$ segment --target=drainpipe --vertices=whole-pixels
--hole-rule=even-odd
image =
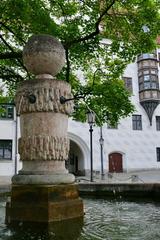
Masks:
[[[16,115],[15,124],[15,164],[14,173],[17,174],[18,160],[18,115]]]
[[[19,126],[18,121],[20,116],[20,112],[21,106],[24,96],[22,95],[21,97],[19,107],[17,112],[17,110],[15,111],[16,113],[15,112],[16,117],[15,122],[16,126],[15,127],[15,174],[17,174],[18,170],[18,130]]]

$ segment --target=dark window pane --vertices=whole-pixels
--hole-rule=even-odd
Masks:
[[[160,162],[160,148],[156,148],[157,158],[157,162]]]
[[[151,88],[150,83],[151,82],[144,82],[144,89],[150,89]]]
[[[160,131],[160,116],[156,116],[156,130],[159,131]]]
[[[142,130],[142,120],[141,115],[132,115],[132,124],[133,130]]]
[[[3,160],[11,160],[12,158],[12,140],[0,140],[0,159]]]
[[[157,81],[157,76],[154,75],[150,75],[152,81]]]
[[[13,107],[8,107],[8,118],[13,118]]]
[[[7,159],[11,159],[11,150],[9,149],[4,149],[4,158]]]
[[[3,158],[3,150],[4,149],[0,148],[0,158]]]
[[[131,92],[133,92],[132,85],[132,78],[130,77],[123,77],[122,80],[123,78],[126,89],[130,91]]]
[[[156,89],[157,87],[157,83],[156,82],[152,82],[152,89]]]

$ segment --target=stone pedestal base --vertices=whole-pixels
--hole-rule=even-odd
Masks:
[[[65,185],[12,185],[11,199],[10,202],[7,202],[6,209],[6,223],[9,224],[28,222],[39,223],[48,223],[70,219],[78,218],[84,216],[83,207],[83,201],[79,198],[76,184],[67,184]]]

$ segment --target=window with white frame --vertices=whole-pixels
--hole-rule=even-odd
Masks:
[[[122,80],[123,78],[126,89],[132,93],[133,91],[132,82],[132,78],[130,77],[123,77]]]
[[[0,140],[0,160],[12,160],[12,140]]]
[[[13,119],[14,117],[14,105],[8,104],[0,104],[0,119]]]
[[[135,130],[142,130],[142,116],[140,115],[132,115],[132,129]]]
[[[156,116],[156,130],[159,131],[160,131],[160,116]]]

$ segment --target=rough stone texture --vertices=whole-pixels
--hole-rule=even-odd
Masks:
[[[23,52],[23,59],[24,63],[28,70],[29,71],[36,75],[42,74],[47,73],[45,74],[50,74],[54,76],[60,71],[63,66],[65,62],[65,52],[63,46],[58,40],[51,36],[47,35],[36,35],[31,37],[25,46]]]
[[[23,161],[36,161],[40,160],[44,161],[51,160],[55,160],[60,161],[67,160],[68,156],[69,148],[69,140],[66,138],[64,138],[56,136],[51,136],[35,135],[37,136],[32,136],[24,137],[19,139],[19,152]]]
[[[33,174],[31,175],[37,174],[42,175],[40,174],[45,174],[51,175],[56,173],[57,174],[68,173],[68,172],[65,167],[65,163],[64,161],[58,162],[60,161],[43,161],[39,160],[41,161],[34,161],[34,166],[32,162],[33,161],[23,161],[23,168],[18,172],[21,174]],[[25,171],[26,168],[29,171]]]
[[[64,114],[55,113],[49,112],[37,112],[39,113],[34,112],[36,113],[23,114],[20,119],[21,131],[21,137],[27,138],[31,136],[53,136],[59,138],[67,138],[67,137],[68,117]]]
[[[32,161],[31,165],[25,164],[23,166],[22,171],[20,171],[18,176],[14,176],[12,180],[14,183],[21,184],[29,184],[38,183],[42,184],[42,180],[46,184],[61,183],[61,178],[63,183],[71,183],[76,179],[69,173],[67,177],[68,172],[65,168],[65,162],[68,158],[69,146],[69,141],[67,137],[68,117],[67,115],[71,113],[73,105],[70,101],[66,104],[60,104],[60,96],[71,97],[71,89],[69,84],[63,81],[57,81],[54,79],[43,78],[47,75],[42,75],[37,79],[23,82],[17,91],[16,100],[16,105],[17,111],[20,116],[21,137],[19,140],[19,151],[22,162]],[[57,163],[55,169],[52,168],[52,174],[56,175],[47,177],[48,171],[44,170],[44,166],[43,161],[45,161],[49,168],[49,161]],[[36,97],[36,103],[30,103],[27,96],[33,93]],[[39,162],[39,166],[37,170],[37,163],[35,166],[34,162]],[[38,176],[33,176],[33,171],[30,170],[35,168],[34,174]],[[21,175],[26,173],[27,177]],[[63,171],[62,166],[60,162],[63,162]],[[39,175],[45,175],[40,177]]]
[[[9,201],[7,204],[7,212],[6,221],[8,224],[16,222],[46,222],[52,222],[81,217],[84,215],[83,210],[83,205],[82,201],[78,196],[77,185],[72,184],[70,185],[62,185],[42,186],[26,185],[22,187],[14,185],[12,186],[11,203]]]
[[[25,81],[18,89],[16,95],[16,100],[15,98],[17,114],[19,115],[24,113],[37,112],[50,112],[61,113],[69,115],[73,110],[73,102],[69,101],[64,104],[60,104],[60,97],[63,96],[68,99],[73,97],[71,93],[71,89],[70,85],[66,82],[53,79],[44,78],[44,75],[42,75],[41,78]],[[35,95],[37,101],[33,104],[29,103],[28,96],[31,94]]]

